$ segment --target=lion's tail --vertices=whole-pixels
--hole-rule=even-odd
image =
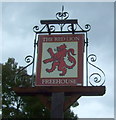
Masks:
[[[68,60],[72,63],[74,63],[70,66],[67,65],[68,70],[69,69],[71,69],[76,65],[76,61],[75,58],[70,55],[72,54],[73,55],[77,55],[75,54],[74,53],[74,49],[69,49],[68,52]]]

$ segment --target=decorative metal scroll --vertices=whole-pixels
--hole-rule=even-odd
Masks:
[[[59,20],[65,20],[69,17],[69,13],[68,12],[64,12],[64,6],[62,6],[62,12],[60,12],[56,13],[56,18]],[[65,24],[59,24],[61,29],[61,32]]]
[[[15,78],[15,83],[22,87],[25,80],[26,79],[30,76],[26,74],[28,73],[25,72],[26,67],[27,69],[32,63],[33,65],[34,59],[31,55],[29,55],[25,57],[25,62],[28,64],[24,67],[20,67],[19,71],[16,73]],[[30,81],[30,86],[32,84]],[[29,84],[29,81],[28,82]]]
[[[62,6],[62,12],[60,12],[56,13],[56,18],[59,20],[64,20],[62,19],[66,20],[69,16],[69,13],[68,12],[64,12],[64,6]]]
[[[50,33],[48,34],[55,33],[72,33],[73,31],[73,34],[79,32],[77,33],[82,32],[86,32],[90,31],[91,27],[88,23],[87,25],[86,23],[85,28],[84,30],[79,24],[77,20],[77,23],[71,23],[73,22],[67,23],[62,23],[62,22],[57,24],[47,23],[44,24],[46,25],[42,26],[44,27],[40,29],[39,26],[35,26],[33,27],[33,31],[38,34],[41,33]],[[66,22],[69,17],[69,13],[68,12],[64,12],[64,6],[62,6],[62,11],[57,13],[56,12],[56,17],[58,22],[62,21]],[[68,19],[71,20],[76,20],[74,19]]]
[[[50,23],[48,27],[47,25],[43,26],[44,27],[40,29],[39,26],[35,26],[33,27],[33,31],[38,34],[41,33],[51,33],[49,34],[54,33],[60,33],[62,30],[62,33],[72,33],[72,31],[73,30],[74,33],[85,32],[86,32],[90,31],[91,27],[89,24],[87,24],[85,25],[85,29],[84,29],[81,27],[80,26],[77,22],[77,24],[73,24],[74,26],[74,30],[73,28],[72,30],[72,26],[71,24],[66,26],[65,25],[67,24],[59,24],[59,26],[58,25],[50,25]],[[56,28],[58,28],[58,27],[60,26],[60,27],[57,31]],[[64,32],[63,29],[63,28],[65,28]],[[46,31],[42,31],[45,30],[46,29]],[[49,30],[48,29],[49,26]]]
[[[93,54],[91,54],[88,56],[87,61],[89,64],[98,70],[99,70],[100,73],[97,73],[97,72],[93,73],[89,76],[89,82],[92,86],[102,86],[105,83],[105,73],[101,69],[93,64],[93,62],[96,62],[97,59],[96,55]],[[100,74],[101,73],[101,74]]]

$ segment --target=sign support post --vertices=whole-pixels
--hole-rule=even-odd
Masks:
[[[52,93],[51,104],[51,118],[61,118],[59,119],[63,120],[64,116],[64,92],[59,92],[61,93]]]

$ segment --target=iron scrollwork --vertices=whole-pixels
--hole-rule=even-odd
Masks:
[[[86,24],[85,27],[86,30],[84,31],[90,31],[91,30],[91,26],[88,24]]]
[[[25,66],[27,68],[29,66],[33,63],[34,59],[31,55],[29,55],[25,57],[26,64],[27,62],[28,64],[29,65]]]
[[[55,27],[56,26],[52,25],[48,28],[50,28],[50,32],[54,32],[55,31]]]
[[[72,30],[76,31],[77,27],[77,24],[74,24],[74,26],[72,25],[70,25],[67,27],[68,31],[72,31]]]
[[[27,74],[27,72],[26,74],[24,70],[28,67],[34,62],[34,58],[30,55],[29,55],[25,57],[25,62],[28,64],[24,67],[20,67],[18,72],[16,74],[15,78],[15,82],[17,85],[17,80],[18,78],[18,82],[19,86],[20,86],[24,85],[22,84],[24,81],[25,77],[29,76]],[[20,80],[20,84],[19,82]]]
[[[81,31],[82,32],[87,32],[91,30],[91,25],[90,24],[86,24],[85,27],[85,29],[84,29],[78,24],[77,24]]]
[[[84,29],[80,26],[78,22],[76,23],[59,23],[55,25],[56,24],[47,23],[43,23],[45,24],[40,30],[39,26],[35,26],[33,27],[33,31],[38,34],[39,33],[50,33],[48,34],[55,33],[65,33],[70,32],[71,33],[72,31],[73,35],[75,33],[82,32],[86,32],[90,31],[91,27],[89,24],[87,24],[85,25],[85,29]],[[63,21],[61,20],[67,21],[67,20],[69,17],[69,13],[64,11],[64,6],[62,6],[62,11],[61,12],[57,12],[56,15],[56,19],[59,21]],[[59,27],[59,30],[56,30],[56,27],[58,29]],[[59,26],[60,27],[57,26],[58,24]],[[66,29],[67,26],[67,31]]]
[[[46,26],[46,24],[40,31],[39,26],[35,26],[33,27],[33,31],[36,33],[42,32]]]
[[[62,6],[62,12],[60,12],[56,13],[56,16],[57,20],[64,20],[68,19],[69,15],[69,13],[68,12],[64,12],[64,6]],[[65,24],[59,24],[60,26],[60,30],[62,31]]]
[[[60,12],[56,13],[56,18],[59,20],[65,20],[69,17],[69,13],[68,12],[64,12],[64,6],[62,6],[62,12]]]
[[[92,54],[90,54],[87,59],[87,62],[92,66],[101,72],[102,74],[96,72],[91,74],[89,77],[89,83],[93,86],[102,86],[105,82],[105,73],[98,67],[91,63],[96,62],[97,58],[96,55]]]

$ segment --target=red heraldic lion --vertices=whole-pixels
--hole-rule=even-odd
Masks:
[[[54,53],[52,48],[48,48],[48,50],[47,50],[51,57],[52,58],[50,58],[43,60],[44,64],[51,62],[52,62],[52,66],[51,69],[49,69],[47,68],[46,70],[48,73],[53,72],[56,68],[58,65],[58,71],[62,71],[63,72],[58,75],[62,76],[66,76],[65,75],[67,72],[67,68],[70,69],[71,69],[76,65],[76,61],[74,57],[71,55],[77,55],[75,54],[74,53],[74,49],[72,49],[72,48],[67,50],[66,48],[68,47],[64,44],[61,45],[57,47],[57,51],[58,52]],[[68,66],[70,65],[67,65],[64,59],[67,55],[68,57],[69,62],[73,65]]]

